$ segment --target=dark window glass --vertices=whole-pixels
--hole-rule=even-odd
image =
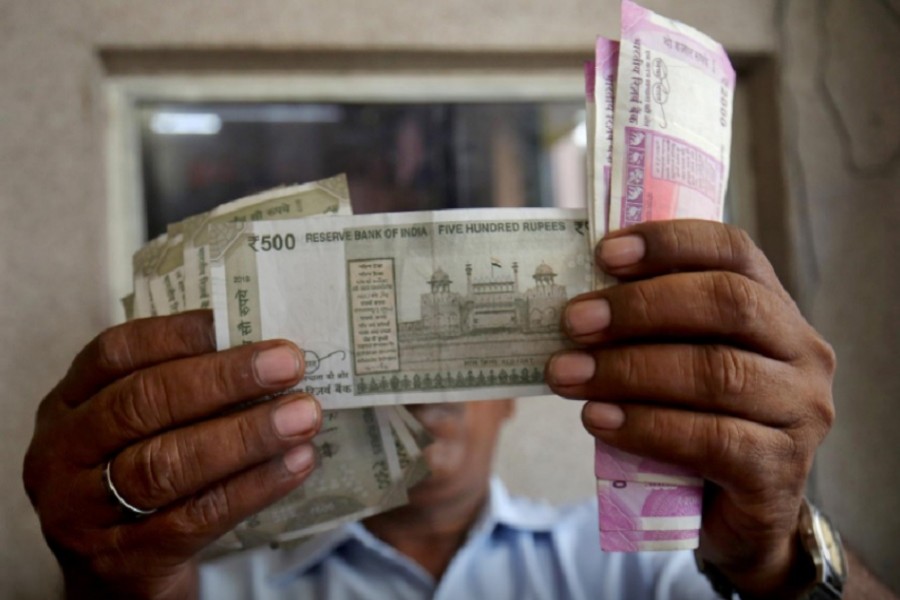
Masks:
[[[139,105],[142,158],[143,188],[149,237],[162,233],[168,224],[221,204],[274,186],[311,181],[344,172],[348,177],[355,213],[494,206],[581,206],[584,202],[583,104],[579,102],[517,102],[513,103],[332,104],[286,103],[146,103]]]

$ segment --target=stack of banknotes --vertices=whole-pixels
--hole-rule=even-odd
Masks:
[[[595,58],[585,65],[588,136],[588,187],[592,245],[609,232],[644,221],[679,218],[695,218],[721,221],[729,169],[732,102],[736,75],[723,48],[704,34],[624,0],[622,4],[621,37],[619,42],[597,38]],[[683,469],[620,451],[596,440],[595,463],[602,549],[609,551],[669,550],[695,548],[699,543],[703,482],[698,476]],[[598,271],[593,285],[600,288],[616,283]]]
[[[271,544],[293,542],[351,520],[357,520],[406,503],[406,491],[430,473],[421,452],[433,439],[416,418],[402,405],[324,411],[321,432],[315,440],[318,467],[301,488],[242,524],[214,545],[210,554],[232,551],[265,543]],[[214,210],[169,226],[167,233],[151,241],[134,255],[134,292],[122,301],[128,319],[174,314],[182,311],[211,307],[212,287],[210,282],[209,237],[216,223],[266,219],[300,219],[322,215],[350,213],[349,193],[345,177],[339,176],[327,180],[277,189],[220,206]],[[317,365],[307,352],[307,373],[315,373]],[[258,333],[252,339],[263,339]]]
[[[315,395],[324,410],[323,428],[314,440],[318,467],[299,489],[243,523],[217,543],[214,552],[237,550],[255,545],[292,543],[350,520],[357,520],[406,503],[408,489],[429,474],[421,450],[432,441],[427,431],[403,405],[544,395],[543,368],[549,356],[567,345],[558,325],[567,300],[590,289],[592,282],[588,221],[584,210],[544,209],[483,209],[351,216],[347,182],[342,175],[313,183],[277,189],[230,203],[176,224],[134,254],[134,293],[122,301],[129,319],[210,307],[214,311],[217,346],[222,349],[272,338],[290,339],[303,349],[307,374],[295,390]]]
[[[596,60],[587,72],[589,137],[589,210],[542,208],[453,210],[394,214],[351,215],[348,187],[343,176],[270,191],[236,201],[173,225],[134,255],[134,293],[122,301],[129,319],[210,307],[214,311],[217,346],[223,349],[271,338],[291,339],[305,352],[306,376],[295,389],[315,395],[325,411],[322,432],[314,439],[318,468],[297,491],[246,521],[219,542],[214,551],[236,550],[264,543],[292,543],[350,520],[356,520],[407,503],[407,489],[429,474],[422,451],[432,438],[404,405],[546,395],[542,371],[550,355],[569,346],[558,325],[569,298],[612,283],[593,269],[592,248],[606,232],[645,220],[687,217],[720,219],[728,167],[731,97],[735,76],[721,47],[697,32],[624,1],[622,43],[598,40]],[[691,473],[597,445],[596,471],[603,549],[613,551],[690,548],[698,544],[701,480]]]

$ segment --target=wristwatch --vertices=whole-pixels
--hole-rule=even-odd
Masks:
[[[805,498],[800,511],[799,535],[802,548],[807,554],[815,569],[815,578],[812,584],[799,596],[798,600],[840,600],[843,596],[844,585],[847,575],[847,565],[839,533],[828,518]],[[723,598],[727,600],[739,599],[740,595],[731,583],[718,568],[705,562],[695,549],[695,557],[698,568],[709,580],[714,590]]]
[[[805,593],[804,600],[829,600],[842,598],[844,586],[848,572],[846,560],[839,533],[828,517],[820,511],[805,498],[801,506],[800,521],[800,530],[801,542],[813,562],[816,572],[815,584]]]

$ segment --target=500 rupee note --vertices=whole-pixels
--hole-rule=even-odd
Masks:
[[[498,398],[544,394],[543,369],[550,355],[568,344],[560,330],[561,313],[570,298],[589,289],[592,277],[585,212],[559,209],[477,209],[471,210],[338,217],[287,221],[219,224],[210,229],[216,334],[219,348],[236,346],[258,337],[293,340],[306,354],[307,373],[299,388],[316,396],[326,408]]]
[[[185,287],[185,309],[210,308],[209,258],[208,253],[209,227],[219,223],[267,220],[299,219],[312,216],[330,214],[350,214],[351,208],[346,177],[342,174],[331,178],[305,184],[273,189],[222,205],[211,211],[186,220],[183,226],[184,277],[188,283]]]

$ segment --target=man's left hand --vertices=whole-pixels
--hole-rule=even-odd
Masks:
[[[547,379],[554,392],[567,398],[588,399],[581,417],[590,434],[621,450],[691,468],[707,480],[700,550],[706,561],[717,566],[746,597],[785,597],[802,585],[797,539],[799,508],[815,451],[834,421],[831,385],[836,362],[833,350],[806,321],[777,278],[768,260],[743,231],[710,221],[681,220],[645,223],[608,235],[597,248],[597,264],[621,283],[571,300],[563,317],[566,332],[582,349],[556,354],[547,365]]]

